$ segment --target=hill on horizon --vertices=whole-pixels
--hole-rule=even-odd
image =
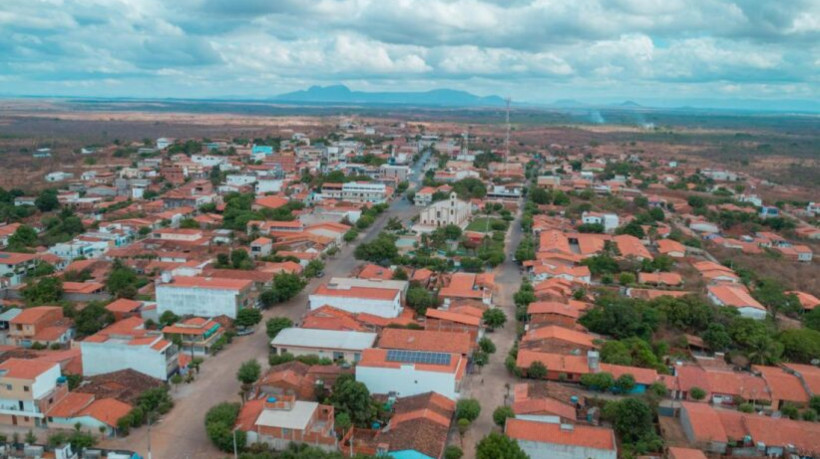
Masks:
[[[384,104],[439,106],[502,106],[506,103],[504,99],[498,96],[478,96],[465,91],[446,89],[439,89],[422,92],[375,92],[353,91],[343,85],[333,85],[329,86],[312,86],[306,90],[300,90],[275,96],[272,100],[285,102],[306,103]]]

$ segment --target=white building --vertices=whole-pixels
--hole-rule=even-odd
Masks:
[[[51,404],[66,394],[66,386],[58,386],[58,380],[61,376],[60,363],[47,361],[40,358],[32,359],[10,358],[0,364],[0,423],[8,425],[29,426],[41,426],[45,421],[45,412]]]
[[[98,258],[109,249],[109,241],[90,241],[74,240],[69,242],[55,244],[48,249],[49,252],[65,260],[72,260],[79,257],[92,258]]]
[[[419,218],[419,225],[424,226],[438,228],[452,224],[464,228],[469,221],[471,214],[471,207],[469,203],[458,199],[456,193],[452,192],[448,200],[435,202],[422,211]]]
[[[145,330],[143,319],[135,316],[116,322],[97,333],[83,340],[80,344],[84,376],[90,376],[127,369],[131,369],[164,381],[178,371],[178,348],[170,342],[164,339],[162,333]]]
[[[240,186],[253,184],[257,181],[257,177],[255,175],[247,174],[231,174],[226,176],[226,184],[233,186]]]
[[[574,459],[578,458],[595,459],[617,459],[617,446],[613,430],[606,428],[581,425],[547,423],[535,421],[512,418],[505,423],[505,432],[507,436],[516,441],[521,449],[532,459]]]
[[[10,252],[0,252],[0,276],[6,278],[11,286],[20,284],[30,271],[36,267],[37,263],[37,259],[34,255],[30,254]]]
[[[409,285],[407,281],[391,281],[348,278],[332,278],[327,284],[319,286],[309,297],[309,306],[311,310],[327,305],[353,313],[366,313],[387,318],[393,318],[399,316],[402,310],[402,299]]]
[[[368,349],[362,352],[362,358],[356,366],[356,381],[364,383],[372,394],[394,394],[400,397],[411,396],[433,391],[454,400],[458,399],[462,380],[466,372],[467,358],[457,353],[441,353],[378,349]]]
[[[409,166],[388,164],[384,164],[380,166],[380,176],[384,178],[396,178],[399,182],[408,180],[411,170]]]
[[[200,165],[208,167],[213,167],[219,165],[228,164],[228,158],[224,156],[208,155],[199,154],[195,154],[191,156],[191,161]]]
[[[165,279],[156,287],[157,313],[160,315],[166,311],[170,311],[179,316],[189,315],[210,318],[222,315],[235,319],[239,309],[246,307],[253,307],[250,296],[253,281],[240,279],[230,279],[192,276],[188,277],[180,276],[172,279]]]
[[[284,181],[280,179],[258,179],[255,186],[255,191],[257,195],[262,195],[268,193],[278,193],[281,191]]]
[[[767,312],[766,308],[751,296],[744,286],[736,284],[729,284],[725,285],[712,285],[707,287],[707,296],[712,303],[719,306],[726,306],[736,308],[742,317],[751,318],[757,320],[762,320],[766,318]]]
[[[160,150],[164,149],[168,147],[174,143],[173,139],[161,137],[156,140],[156,148]]]
[[[382,183],[368,182],[350,182],[342,184],[341,199],[345,201],[351,202],[370,203],[377,204],[386,202],[388,198],[386,185]]]
[[[361,358],[362,351],[373,347],[378,335],[376,333],[300,328],[286,328],[279,332],[271,342],[273,354],[280,355],[287,353],[295,356],[306,355],[316,355],[321,358],[328,358],[334,361],[358,362]]]
[[[72,179],[75,174],[59,171],[49,173],[45,177],[46,182],[57,182]]]
[[[613,232],[619,225],[619,217],[615,214],[609,213],[587,212],[586,211],[582,213],[582,224],[599,224],[603,226],[605,232]]]

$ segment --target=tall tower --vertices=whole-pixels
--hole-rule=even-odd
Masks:
[[[506,127],[505,148],[506,152],[505,153],[505,163],[510,154],[510,108],[511,98],[508,96],[506,99]]]

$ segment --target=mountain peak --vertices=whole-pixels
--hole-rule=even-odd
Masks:
[[[388,105],[458,106],[500,106],[505,104],[504,99],[498,96],[491,96],[481,97],[465,91],[443,88],[422,92],[375,92],[353,91],[343,85],[333,85],[329,86],[312,86],[307,89],[274,96],[274,100],[299,103],[381,104]]]

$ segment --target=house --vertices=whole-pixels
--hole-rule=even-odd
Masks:
[[[582,214],[582,223],[588,225],[595,225],[593,224],[601,225],[607,233],[614,231],[619,225],[619,219],[616,214],[585,211]]]
[[[414,205],[421,207],[426,207],[432,204],[433,196],[436,191],[436,189],[432,187],[424,187],[414,194]]]
[[[653,257],[642,243],[641,240],[634,236],[626,234],[614,236],[613,239],[622,257],[627,258],[632,257],[640,261],[645,259],[652,260]]]
[[[695,445],[699,448],[708,452],[725,454],[729,440],[720,417],[717,411],[707,404],[701,403],[681,402],[680,421],[683,432],[691,444]]]
[[[613,429],[580,425],[547,423],[510,417],[506,422],[504,430],[506,435],[517,442],[520,448],[532,459],[574,459],[578,458],[597,459],[618,459],[617,448]]]
[[[673,272],[656,272],[650,273],[640,272],[638,275],[638,283],[642,284],[672,286],[679,286],[683,283],[683,279],[680,274]]]
[[[527,308],[528,323],[531,327],[535,328],[547,325],[556,325],[568,328],[574,328],[583,311],[583,308],[575,304],[553,301],[537,301],[529,304]]]
[[[255,306],[255,299],[252,295],[253,281],[245,279],[231,279],[211,277],[189,276],[178,276],[156,286],[157,312],[160,315],[166,311],[170,311],[179,316],[189,315],[203,317],[214,317],[222,315],[235,319],[240,309]]]
[[[5,252],[0,252],[0,277],[7,279],[10,286],[14,286],[20,284],[25,278],[37,265],[37,257],[32,254]]]
[[[668,447],[668,459],[707,459],[707,457],[703,451],[697,449],[677,447]]]
[[[56,306],[37,306],[23,309],[20,313],[9,321],[8,341],[16,346],[27,348],[31,347],[35,342],[45,345],[58,344],[63,345],[69,343],[74,336],[73,322],[63,316],[63,308]]]
[[[521,347],[525,349],[531,349],[542,350],[562,354],[574,354],[585,353],[589,350],[595,349],[599,346],[595,342],[597,337],[591,334],[584,332],[562,327],[557,325],[548,325],[538,328],[532,328],[525,333],[521,341]]]
[[[108,436],[113,436],[116,432],[119,419],[129,414],[133,407],[129,404],[113,398],[107,398],[97,399],[93,394],[80,392],[70,392],[59,402],[53,406],[47,413],[50,428],[75,429],[78,424],[84,429],[94,432],[102,431]]]
[[[472,342],[477,342],[483,335],[483,330],[481,327],[481,317],[445,310],[432,308],[428,308],[425,313],[426,319],[424,323],[425,330],[442,331],[465,332],[469,334]]]
[[[392,328],[385,328],[382,332],[378,342],[378,347],[382,349],[392,349],[418,351],[456,353],[467,356],[475,346],[475,342],[467,332],[419,330]]]
[[[53,404],[60,401],[68,392],[68,386],[61,377],[61,372],[59,363],[40,358],[32,359],[10,358],[0,363],[0,423],[11,426],[34,427],[45,427],[47,423],[46,414]]]
[[[10,345],[9,332],[11,326],[11,320],[21,313],[22,313],[22,309],[13,307],[6,310],[0,314],[0,345]]]
[[[656,242],[658,253],[669,256],[675,258],[681,258],[685,257],[686,253],[686,247],[682,244],[676,241],[669,239],[660,239]]]
[[[712,285],[707,287],[707,296],[713,304],[720,306],[727,306],[736,308],[739,312],[741,316],[761,320],[765,319],[767,312],[766,308],[751,296],[744,286],[735,284],[729,284],[727,285]]]
[[[326,284],[320,285],[309,297],[309,306],[311,310],[327,305],[353,313],[366,313],[387,318],[394,318],[399,316],[402,310],[402,299],[409,285],[408,281],[389,281],[348,278],[333,278]]]
[[[439,296],[443,301],[445,308],[452,302],[456,300],[476,300],[481,302],[486,305],[491,305],[495,285],[494,280],[494,275],[490,273],[474,274],[470,273],[458,272],[452,275],[448,284],[439,290]]]
[[[780,216],[780,212],[778,208],[773,206],[761,206],[759,210],[758,216],[763,219],[768,218],[774,218]]]
[[[0,223],[0,247],[4,247],[8,245],[8,238],[12,236],[17,230],[21,225],[20,223]]]
[[[208,319],[199,317],[193,317],[183,320],[175,324],[164,327],[161,332],[171,341],[178,337],[181,350],[192,355],[208,355],[214,345],[224,333],[224,327],[218,322],[212,319]]]
[[[113,314],[115,321],[118,321],[130,317],[140,315],[142,310],[146,303],[142,301],[132,300],[124,298],[120,298],[105,306],[106,309]]]
[[[246,432],[248,443],[263,443],[274,449],[283,450],[291,443],[304,443],[329,452],[337,450],[337,440],[334,430],[334,406],[320,404],[316,402],[297,400],[292,396],[283,395],[278,397],[271,397],[248,401],[243,405],[237,418],[235,429]]]
[[[264,257],[269,256],[272,252],[272,245],[273,241],[269,238],[265,237],[259,237],[250,243],[250,254],[253,258]]]
[[[560,264],[551,264],[545,262],[539,265],[537,264],[531,267],[531,276],[534,282],[538,282],[554,278],[566,280],[572,282],[577,282],[587,284],[591,283],[591,272],[587,266],[583,265],[579,266],[575,266]]]
[[[258,393],[266,397],[271,396],[279,397],[283,395],[295,396],[298,400],[317,400],[317,388],[322,388],[325,392],[332,389],[338,377],[344,374],[352,374],[353,370],[343,368],[337,365],[308,365],[296,360],[271,367],[260,379],[256,386]]]
[[[772,409],[777,410],[781,409],[785,403],[791,404],[800,407],[805,407],[809,404],[810,396],[806,388],[800,378],[793,373],[785,371],[783,368],[767,366],[755,365],[752,368],[753,372],[759,374],[766,382],[771,398],[771,405]]]
[[[143,318],[131,317],[110,325],[102,330],[80,342],[84,376],[91,376],[126,369],[132,369],[157,379],[167,381],[169,377],[177,372],[179,367],[177,347],[163,337],[160,332],[150,331],[145,328]]]
[[[455,402],[433,391],[412,396],[397,398],[393,406],[393,415],[385,427],[377,430],[352,427],[343,437],[340,450],[354,454],[382,457],[425,459],[437,459],[442,457],[446,446],[452,417],[455,411]]]
[[[362,354],[362,358],[356,366],[356,380],[365,384],[371,393],[380,394],[395,394],[399,396],[409,396],[434,391],[452,400],[456,400],[459,396],[462,381],[466,372],[467,358],[460,354],[437,352],[427,352],[379,349],[366,349]]]
[[[579,400],[578,396],[570,396],[568,403],[553,396],[549,388],[556,386],[551,383],[521,383],[514,386],[512,409],[517,419],[560,424],[561,423],[575,423],[578,416],[577,405]]]
[[[546,379],[555,381],[560,380],[572,382],[579,382],[582,375],[593,372],[589,359],[584,355],[571,355],[547,352],[525,349],[520,349],[517,355],[516,366],[525,374],[534,362],[539,362],[548,368]],[[597,359],[597,352],[594,354]]]
[[[277,209],[284,206],[288,204],[288,199],[283,197],[277,196],[265,196],[256,198],[252,205],[252,210],[272,209]]]
[[[820,368],[812,365],[787,363],[783,365],[784,370],[796,376],[800,381],[804,389],[809,395],[814,396],[820,395]]]
[[[419,224],[423,227],[435,228],[444,227],[450,225],[455,225],[462,228],[466,226],[472,214],[471,206],[467,201],[458,200],[456,192],[450,192],[449,199],[433,203],[421,211],[419,218]]]
[[[300,328],[287,328],[280,331],[271,342],[272,354],[279,355],[287,353],[297,356],[304,355],[315,355],[321,358],[328,358],[335,362],[345,361],[355,363],[361,359],[363,350],[373,347],[377,337],[376,333]]]

